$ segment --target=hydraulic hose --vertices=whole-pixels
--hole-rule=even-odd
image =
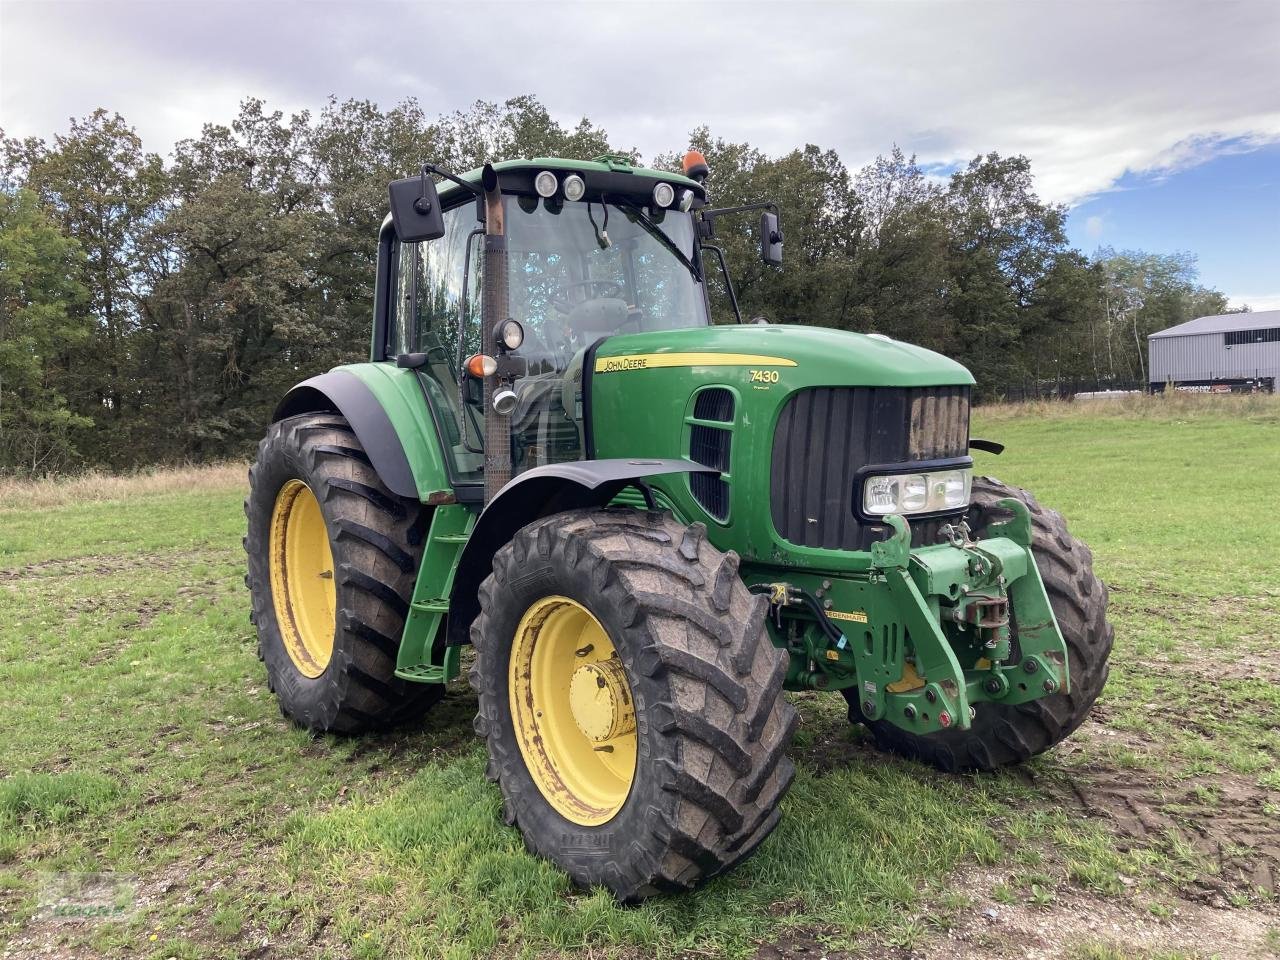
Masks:
[[[846,639],[843,633],[829,618],[819,602],[812,594],[802,588],[786,583],[776,583],[772,584],[753,584],[748,587],[750,592],[758,594],[767,594],[774,598],[782,597],[782,604],[774,600],[775,605],[790,605],[798,602],[812,613],[820,627],[832,643],[838,646]]]

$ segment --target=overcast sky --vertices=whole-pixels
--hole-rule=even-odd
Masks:
[[[706,122],[718,136],[746,140],[774,154],[808,142],[835,148],[852,168],[897,144],[942,171],[982,150],[1029,155],[1043,197],[1080,205],[1072,221],[1072,239],[1089,249],[1101,242],[1124,246],[1150,224],[1143,201],[1109,202],[1119,193],[1142,195],[1176,227],[1215,209],[1220,216],[1156,238],[1202,255],[1206,281],[1256,306],[1280,306],[1280,2],[1066,2],[654,3],[448,3],[94,2],[0,0],[0,124],[8,134],[50,136],[99,105],[125,114],[151,149],[166,153],[174,140],[198,134],[201,122],[229,120],[242,96],[255,95],[286,111],[320,105],[327,96],[371,98],[385,105],[415,95],[430,114],[533,92],[565,123],[584,115],[645,155],[683,147],[689,130]],[[1177,185],[1196,168],[1202,183],[1186,218],[1177,217]],[[1253,158],[1242,196],[1237,157]]]

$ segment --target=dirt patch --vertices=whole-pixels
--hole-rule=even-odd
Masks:
[[[1064,776],[1059,798],[1082,815],[1106,819],[1116,831],[1118,849],[1125,850],[1138,846],[1184,845],[1199,854],[1211,867],[1178,891],[1185,898],[1220,906],[1229,905],[1234,894],[1274,896],[1280,887],[1280,819],[1267,812],[1268,791],[1241,777],[1222,775],[1167,783],[1139,770],[1119,770],[1100,764],[1087,763]]]
[[[1120,851],[1144,847],[1191,849],[1209,867],[1176,891],[1184,899],[1224,908],[1240,896],[1272,898],[1280,891],[1280,817],[1268,812],[1278,797],[1248,777],[1224,772],[1183,779],[1174,778],[1163,764],[1122,769],[1104,759],[1117,747],[1141,756],[1158,752],[1159,746],[1139,734],[1107,727],[1098,722],[1105,713],[1095,707],[1094,716],[1057,750],[1075,760],[1069,767],[1035,780],[1035,786],[1078,815],[1103,820],[1113,829]]]
[[[1218,909],[1202,903],[1180,903],[1167,917],[1158,917],[1141,901],[1103,898],[1070,886],[1056,891],[1053,902],[1045,906],[1008,905],[992,901],[989,891],[1011,879],[997,870],[961,877],[955,885],[973,899],[973,906],[958,917],[955,926],[922,951],[917,948],[910,954],[967,958],[1065,958],[1087,946],[1104,946],[1140,956],[1185,952],[1195,955],[1206,948],[1215,956],[1231,960],[1268,956],[1267,937],[1275,920],[1260,911],[1248,909]]]
[[[1275,955],[1269,939],[1277,921],[1263,912],[1249,909],[1218,909],[1202,903],[1181,903],[1165,916],[1158,916],[1142,901],[1106,899],[1074,887],[1057,889],[1053,901],[1043,906],[1010,905],[992,900],[991,891],[1014,880],[1002,871],[977,871],[952,878],[947,890],[966,895],[971,905],[950,919],[949,929],[910,938],[909,945],[873,938],[849,951],[829,946],[833,931],[821,927],[797,929],[758,947],[755,960],[922,960],[941,957],[963,960],[1053,960],[1078,957],[1086,948],[1109,948],[1126,957],[1177,955],[1202,956],[1201,950],[1224,960],[1257,960]]]
[[[63,578],[89,576],[110,576],[132,571],[170,567],[176,563],[192,559],[209,560],[211,555],[209,549],[145,554],[95,555],[55,558],[28,564],[22,567],[0,570],[0,582],[7,582],[46,578]]]

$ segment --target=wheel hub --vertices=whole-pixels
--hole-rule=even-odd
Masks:
[[[600,744],[636,730],[635,714],[624,669],[616,657],[608,660],[583,663],[575,670],[570,683],[569,703],[575,723],[585,736]]]
[[[309,678],[319,677],[328,667],[333,655],[336,626],[336,588],[334,580],[334,563],[324,518],[319,502],[309,487],[300,480],[291,479],[280,488],[274,505],[269,538],[269,569],[272,595],[277,623],[286,652],[300,673]]]
[[[528,607],[514,632],[508,674],[512,728],[530,776],[546,801],[564,818],[581,826],[598,826],[611,820],[625,804],[635,775],[638,742],[636,717],[629,680],[607,631],[585,605],[561,595],[540,598]]]

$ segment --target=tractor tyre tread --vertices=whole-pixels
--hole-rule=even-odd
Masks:
[[[778,821],[778,806],[795,774],[786,752],[796,725],[795,709],[780,691],[788,657],[766,635],[763,611],[737,575],[738,555],[715,550],[700,523],[687,528],[668,513],[618,508],[573,510],[538,520],[521,529],[494,557],[493,572],[481,586],[481,612],[471,628],[477,658],[469,675],[480,700],[475,729],[487,740],[490,758],[487,774],[501,785],[505,819],[520,828],[528,848],[561,866],[579,886],[605,886],[622,902],[637,902],[666,891],[688,889],[740,862],[768,836]],[[624,662],[635,698],[640,748],[630,796],[613,820],[589,829],[569,822],[550,806],[530,777],[513,732],[508,699],[509,649],[519,617],[536,598],[559,593],[574,597],[599,617]]]
[[[267,665],[269,689],[278,695],[283,714],[314,733],[352,734],[391,727],[420,716],[443,695],[444,685],[422,685],[395,677],[399,641],[423,550],[422,532],[429,517],[420,503],[397,497],[384,486],[347,421],[336,413],[303,413],[272,424],[259,446],[257,459],[250,470],[250,491],[244,505],[249,529],[244,544],[248,555],[252,616],[258,632],[258,655]],[[329,666],[316,678],[308,678],[296,669],[285,648],[276,621],[269,566],[270,526],[277,492],[288,479],[302,479],[316,496],[329,533],[337,595],[335,644]]]

